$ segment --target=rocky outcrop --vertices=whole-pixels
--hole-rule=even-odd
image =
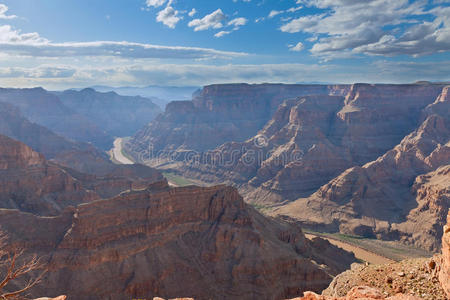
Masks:
[[[106,164],[110,164],[106,155],[102,152],[89,144],[71,141],[55,133],[44,127],[32,122],[25,118],[17,107],[10,104],[0,102],[0,134],[4,135],[19,141],[29,146],[34,150],[44,155],[46,159],[51,159],[70,167],[74,168],[80,171],[85,171],[90,172],[100,168]]]
[[[319,295],[313,292],[305,292],[304,296],[299,298],[291,299],[292,300],[358,300],[356,299],[365,300],[373,299],[386,300],[420,300],[421,298],[409,295],[400,294],[393,296],[389,297],[385,297],[383,293],[377,289],[366,286],[359,286],[351,289],[347,295],[343,297],[336,297]]]
[[[125,193],[110,199],[96,201],[65,210],[61,215],[50,218],[44,218],[12,210],[0,210],[0,221],[4,230],[9,236],[11,245],[19,246],[48,259],[49,271],[40,285],[33,290],[31,294],[67,294],[69,299],[103,299],[150,298],[158,296],[165,298],[175,298],[181,295],[199,299],[209,299],[213,294],[215,299],[254,299],[259,297],[277,299],[299,296],[305,290],[320,291],[328,285],[332,278],[331,274],[336,274],[346,268],[354,260],[353,256],[328,244],[332,257],[317,249],[315,244],[306,239],[299,228],[289,224],[264,217],[244,202],[235,189],[223,186],[205,188],[191,187],[170,189],[165,181],[156,184],[145,190]]]
[[[0,207],[5,208],[17,209],[45,215],[52,215],[57,214],[67,206],[91,201],[99,198],[96,194],[83,188],[81,184],[57,165],[47,162],[44,157],[27,146],[21,143],[4,136],[0,136]]]
[[[340,231],[344,233],[395,240],[400,239],[407,243],[435,251],[439,249],[440,228],[443,226],[445,213],[450,206],[448,194],[448,164],[450,164],[450,119],[437,115],[430,115],[419,128],[405,138],[399,145],[376,160],[361,167],[350,168],[321,188],[310,197],[297,200],[277,210],[278,214],[289,216],[301,221],[304,225],[325,230]],[[416,179],[416,176],[437,170],[437,171]]]
[[[121,96],[114,92],[101,93],[89,88],[80,91],[68,90],[57,94],[63,104],[79,114],[85,116],[90,120],[99,128],[106,132],[108,135],[116,137],[124,137],[133,135],[140,129],[154,119],[162,110],[155,104],[150,99],[138,96]]]
[[[8,103],[18,107],[25,117],[32,122],[43,126],[64,137],[81,142],[87,142],[108,150],[112,144],[113,138],[106,133],[85,116],[79,114],[69,108],[62,103],[58,97],[41,88],[35,88],[31,89],[0,89],[0,102]]]
[[[185,176],[197,178],[207,182],[227,182],[237,185],[247,201],[265,205],[278,204],[309,196],[319,188],[348,168],[362,165],[382,155],[396,145],[409,133],[418,127],[422,121],[436,109],[441,112],[443,108],[437,108],[435,100],[442,89],[442,85],[378,85],[356,84],[351,86],[346,96],[306,96],[286,101],[279,105],[271,120],[252,138],[243,142],[228,142],[212,151],[202,153],[176,166],[177,170]]]
[[[93,201],[97,199],[111,197],[128,190],[144,189],[151,183],[163,180],[163,176],[156,170],[140,165],[117,166],[110,163],[102,175],[94,175],[81,173],[46,160],[43,155],[33,150],[23,143],[13,140],[8,137],[0,135],[0,208],[16,209],[45,216],[57,215],[67,207]]]
[[[279,105],[286,99],[293,98],[304,95],[329,94],[343,95],[349,86],[303,85],[263,84],[256,85],[240,84],[208,85],[195,94],[192,101],[175,101],[168,104],[165,113],[161,115],[135,135],[127,146],[127,151],[138,159],[150,160],[155,157],[150,155],[149,150],[154,155],[162,154],[161,152],[176,151],[176,159],[180,160],[184,159],[186,150],[200,152],[214,149],[226,142],[232,141],[241,142],[255,135],[271,117]]]
[[[448,298],[450,298],[450,210],[447,216],[447,225],[444,227],[442,241],[442,260],[441,269],[439,275],[439,279],[444,290]]]

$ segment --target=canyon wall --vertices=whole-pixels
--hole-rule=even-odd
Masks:
[[[198,299],[210,299],[211,295],[216,299],[254,299],[258,297],[276,299],[299,296],[305,290],[320,291],[330,283],[332,276],[346,269],[354,260],[354,256],[322,240],[308,241],[298,227],[260,215],[257,211],[245,204],[235,189],[223,186],[207,188],[190,187],[170,189],[163,180],[142,191],[128,192],[107,200],[100,200],[66,209],[62,214],[51,218],[45,218],[12,210],[0,210],[0,220],[4,230],[9,236],[11,245],[25,248],[46,258],[49,270],[40,285],[32,291],[33,295],[65,294],[70,299],[102,299],[151,298],[157,296],[172,298],[184,295]]]

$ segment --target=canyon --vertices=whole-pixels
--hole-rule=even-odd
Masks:
[[[444,84],[418,83],[401,85],[385,84],[319,85],[247,85],[243,84],[206,86],[194,95],[192,101],[170,102],[165,112],[134,136],[125,146],[125,151],[137,161],[211,184],[225,183],[235,186],[248,202],[263,208],[265,212],[300,224],[308,229],[357,235],[390,240],[400,240],[404,243],[435,252],[440,248],[440,235],[448,206],[448,185],[425,183],[426,174],[443,167],[439,176],[448,179],[445,166],[450,164],[448,152],[450,136],[449,125],[450,116],[449,87]]]
[[[116,166],[116,171],[103,177],[79,173],[47,161],[43,156],[24,144],[1,135],[0,167],[2,182],[0,190],[0,221],[2,231],[7,235],[9,247],[23,249],[42,258],[48,270],[41,283],[29,292],[37,295],[64,294],[73,299],[103,299],[146,298],[155,296],[174,297],[183,293],[198,299],[206,299],[213,294],[219,299],[234,297],[241,299],[253,299],[257,297],[283,298],[297,296],[306,290],[320,291],[328,285],[333,276],[348,268],[355,259],[353,255],[319,238],[309,241],[299,227],[289,223],[265,217],[244,202],[236,189],[227,186],[170,188],[160,173],[145,166],[135,165]]]
[[[284,299],[305,296],[309,299],[379,294],[388,291],[393,298],[396,288],[380,284],[377,290],[356,287],[371,284],[354,279],[361,275],[383,281],[385,272],[417,272],[406,262],[394,262],[381,267],[354,267],[355,256],[318,237],[307,239],[303,231],[391,241],[435,253],[442,251],[440,258],[424,258],[416,264],[437,264],[432,278],[439,295],[448,292],[449,249],[447,220],[450,204],[450,85],[422,82],[413,84],[292,85],[276,84],[227,84],[206,86],[194,93],[191,101],[171,101],[163,114],[151,99],[135,96],[125,97],[112,92],[100,92],[90,89],[49,92],[42,89],[0,89],[0,225],[11,248],[25,249],[25,256],[39,255],[48,270],[41,283],[31,290],[32,295],[67,295],[69,299],[110,299],[191,297],[195,299],[256,299]],[[121,145],[120,154],[138,163],[122,165],[112,163],[106,153],[115,138],[134,134],[130,139],[116,139]],[[162,172],[168,172],[202,183],[206,186],[171,187]],[[347,277],[352,284],[340,286]]]

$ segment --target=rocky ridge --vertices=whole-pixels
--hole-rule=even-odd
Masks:
[[[150,99],[138,96],[121,96],[114,92],[101,93],[89,88],[79,91],[69,90],[56,94],[64,105],[81,115],[85,116],[94,123],[99,128],[106,132],[109,135],[115,137],[122,137],[131,136],[157,116],[162,110]]]
[[[44,156],[22,143],[0,134],[0,208],[15,209],[45,216],[59,215],[67,206],[73,206],[99,199],[113,196],[123,191],[144,188],[153,182],[163,180],[163,176],[157,171],[147,167],[138,165],[124,166],[107,165],[107,172],[101,175],[84,174],[69,168],[63,167],[53,162],[46,160]]]
[[[302,95],[321,94],[343,95],[349,86],[305,85],[261,84],[257,85],[241,84],[223,84],[207,86],[193,95],[193,101],[173,101],[166,106],[166,111],[147,126],[137,133],[127,145],[127,151],[137,159],[142,159],[145,154],[146,159],[152,158],[148,153],[150,146],[155,155],[162,152],[177,151],[176,159],[183,160],[186,152],[191,151],[201,152],[214,149],[226,142],[231,141],[242,142],[256,134],[271,117],[278,107],[285,99],[294,98]]]
[[[394,240],[401,240],[406,243],[434,251],[440,249],[441,228],[445,223],[445,213],[450,206],[449,193],[450,135],[450,121],[445,110],[436,110],[437,114],[430,114],[434,104],[443,102],[441,100],[427,107],[427,114],[421,113],[426,118],[418,129],[407,136],[395,147],[377,159],[360,167],[349,168],[309,197],[299,199],[276,210],[277,214],[294,218],[306,226],[328,231],[339,231],[343,233]],[[446,105],[450,105],[447,100]]]
[[[278,299],[297,296],[306,290],[320,291],[328,285],[333,275],[347,268],[355,257],[322,240],[308,241],[298,227],[289,224],[264,217],[244,202],[235,189],[223,186],[205,188],[191,187],[171,189],[163,180],[144,190],[124,193],[111,199],[95,201],[66,209],[61,215],[45,218],[13,210],[0,210],[0,218],[4,231],[8,233],[12,245],[20,246],[48,259],[49,270],[41,285],[33,290],[33,294],[46,294],[50,291],[55,294],[65,294],[70,299],[111,299],[164,297],[171,298],[184,295],[198,299],[209,299],[213,294],[215,299],[253,299],[259,297]]]

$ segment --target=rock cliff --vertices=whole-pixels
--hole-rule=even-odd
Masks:
[[[23,247],[47,258],[49,271],[41,284],[31,292],[36,295],[49,294],[65,294],[70,299],[113,299],[165,297],[174,298],[181,295],[198,299],[210,299],[211,295],[216,299],[249,299],[262,298],[279,299],[298,296],[305,290],[320,291],[328,285],[334,275],[348,267],[355,257],[325,242],[309,242],[298,227],[263,216],[246,204],[234,188],[221,186],[206,188],[191,187],[170,189],[164,180],[142,191],[128,192],[107,200],[96,201],[65,210],[61,215],[45,218],[13,210],[0,210],[0,221],[4,231],[8,233],[12,245]]]
[[[192,101],[175,101],[168,104],[165,113],[158,117],[146,127],[137,133],[127,146],[127,150],[138,159],[145,155],[147,159],[151,157],[148,152],[150,148],[155,155],[161,152],[178,151],[178,159],[183,159],[185,151],[202,151],[211,150],[226,142],[233,141],[241,142],[255,135],[271,117],[283,100],[304,95],[329,94],[343,95],[349,86],[303,85],[264,84],[255,85],[243,84],[224,84],[207,86],[195,94]]]
[[[289,216],[301,221],[307,226],[328,230],[371,237],[399,240],[430,250],[438,250],[442,227],[445,222],[445,214],[450,206],[449,195],[450,133],[450,119],[437,115],[430,115],[418,129],[403,139],[401,143],[376,160],[361,167],[354,167],[345,171],[309,197],[299,199],[277,210],[278,214]]]
[[[163,176],[157,171],[148,167],[137,165],[123,166],[107,165],[102,175],[85,174],[46,160],[42,154],[36,152],[26,145],[0,134],[0,207],[24,211],[46,216],[57,215],[68,206],[73,206],[102,198],[110,197],[127,190],[142,189],[154,182],[163,180]]]
[[[394,147],[409,133],[418,127],[425,118],[436,110],[442,116],[446,103],[436,99],[443,85],[381,85],[355,84],[348,89],[346,96],[307,96],[285,101],[280,105],[269,122],[252,138],[240,143],[235,141],[226,143],[210,152],[198,155],[199,159],[186,160],[184,164],[177,166],[177,170],[186,176],[200,179],[209,182],[229,182],[238,186],[245,197],[247,201],[265,205],[277,204],[310,195],[322,185],[352,166],[360,166],[375,159]],[[218,159],[212,163],[209,156],[214,156]]]

